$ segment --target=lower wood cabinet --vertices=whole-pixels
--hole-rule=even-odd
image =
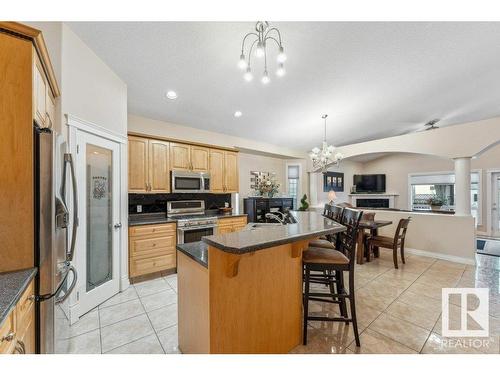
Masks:
[[[242,230],[247,224],[247,216],[240,216],[238,217],[219,218],[218,223],[217,233],[220,234],[235,232]]]
[[[134,226],[129,228],[129,277],[135,277],[176,268],[176,223],[167,223],[168,224]]]
[[[34,297],[34,281],[32,281],[28,287],[23,293],[14,309],[6,319],[0,328],[0,354],[35,354],[35,320]]]

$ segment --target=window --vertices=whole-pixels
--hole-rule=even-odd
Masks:
[[[446,210],[455,208],[455,174],[451,173],[420,175],[411,175],[409,180],[410,182],[410,199],[411,209],[421,209],[426,210],[431,208],[428,202],[429,198],[439,198],[444,201],[442,208]],[[481,225],[480,204],[480,172],[471,172],[471,214],[475,219],[477,225]]]
[[[288,195],[293,199],[293,209],[297,209],[298,207],[299,182],[300,178],[300,165],[288,165],[287,170],[287,177],[288,175],[287,184]]]

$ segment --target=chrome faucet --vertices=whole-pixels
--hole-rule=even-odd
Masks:
[[[273,219],[277,221],[282,224],[285,224],[286,218],[286,216],[282,213],[278,211],[274,212],[265,214],[265,217],[269,219]],[[281,216],[280,218],[277,214],[278,212]]]

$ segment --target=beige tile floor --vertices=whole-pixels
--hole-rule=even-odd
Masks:
[[[395,270],[392,263],[392,254],[383,250],[381,257],[371,262],[356,266],[356,300],[361,343],[360,349],[355,346],[352,325],[334,322],[309,322],[309,345],[296,347],[291,353],[496,353],[500,353],[500,258],[481,255],[477,257],[478,266],[471,266],[408,254],[406,264]],[[180,353],[177,344],[177,279],[175,274],[167,277],[136,284],[105,302],[82,318],[72,329],[71,348],[72,353]],[[457,341],[454,346],[445,345],[446,340],[441,336],[441,291],[442,287],[490,287],[490,336],[482,347],[464,348],[468,341]],[[338,315],[338,307],[332,304],[311,302],[310,313]],[[459,300],[451,300],[451,325],[457,324],[459,313]]]

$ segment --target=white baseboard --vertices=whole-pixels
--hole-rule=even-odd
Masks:
[[[475,259],[473,259],[445,254],[433,252],[417,249],[409,248],[405,248],[405,253],[413,254],[416,255],[429,257],[459,263],[470,265],[476,265]]]
[[[130,280],[127,273],[127,275],[122,275],[120,282],[120,292],[121,292],[127,289],[130,285]]]

